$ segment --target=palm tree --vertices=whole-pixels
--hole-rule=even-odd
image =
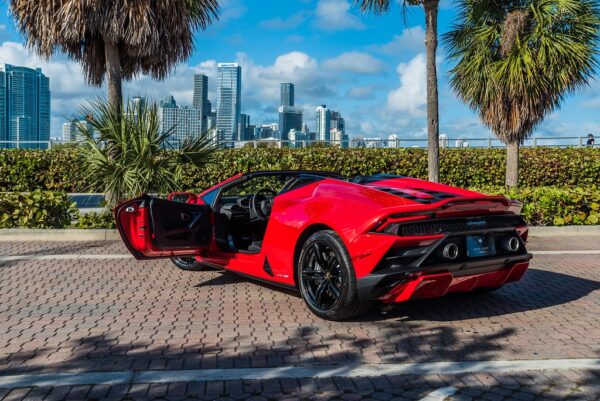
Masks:
[[[80,110],[78,114],[87,116],[87,121],[77,121],[77,128],[82,137],[83,168],[86,181],[91,183],[91,190],[103,190],[107,195],[107,202],[113,206],[124,199],[147,193],[164,193],[178,190],[184,170],[191,165],[202,167],[214,154],[213,140],[208,132],[200,135],[192,140],[186,140],[179,146],[173,146],[174,126],[166,132],[162,132],[157,103],[148,103],[144,106],[128,102],[123,113],[119,113],[109,102],[98,100]]]
[[[119,111],[122,106],[122,79],[128,80],[140,73],[148,74],[157,79],[163,79],[173,66],[189,57],[194,49],[193,32],[198,28],[206,28],[217,16],[219,0],[172,0],[168,1],[128,0],[99,1],[95,0],[10,0],[10,8],[19,29],[26,39],[28,46],[41,56],[50,57],[57,51],[61,51],[81,63],[87,80],[92,85],[101,86],[106,76],[109,102]]]
[[[450,58],[457,62],[451,71],[451,85],[461,99],[478,112],[482,120],[507,146],[506,171],[506,186],[518,186],[518,155],[519,147],[546,115],[558,108],[567,95],[577,89],[587,85],[597,64],[597,43],[600,26],[600,15],[596,0],[460,0],[458,24],[443,37],[448,47]]]
[[[427,83],[427,117],[428,139],[428,177],[430,181],[439,182],[439,122],[438,99],[438,90],[436,60],[436,54],[438,42],[437,24],[437,20],[439,5],[439,0],[402,0],[404,6],[411,5],[422,5],[424,9],[425,13],[426,39],[425,37],[426,57]],[[376,14],[380,14],[386,12],[390,6],[391,0],[354,0],[359,6],[362,12],[372,12]]]

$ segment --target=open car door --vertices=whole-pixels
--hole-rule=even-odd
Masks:
[[[197,255],[207,249],[212,237],[212,222],[210,206],[205,204],[184,203],[145,195],[144,196],[128,201],[118,206],[115,210],[116,223],[120,234],[127,247],[136,259],[142,259],[165,258],[174,256]]]

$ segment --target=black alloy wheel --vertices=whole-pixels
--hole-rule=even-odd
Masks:
[[[298,280],[301,294],[309,309],[318,316],[330,320],[342,320],[357,316],[367,311],[371,303],[360,302],[357,295],[355,274],[350,258],[342,240],[333,230],[323,230],[312,235],[303,245],[298,262]]]

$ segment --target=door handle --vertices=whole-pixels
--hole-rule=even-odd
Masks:
[[[184,212],[180,214],[181,219],[184,221],[189,221],[191,219],[191,215],[187,213]]]

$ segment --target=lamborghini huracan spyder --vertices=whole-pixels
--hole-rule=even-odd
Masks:
[[[334,173],[314,171],[261,171],[234,176],[199,194],[174,192],[166,199],[146,195],[121,204],[115,210],[118,229],[127,247],[137,259],[171,258],[176,265],[185,270],[201,270],[207,267],[223,269],[274,284],[298,289],[308,308],[323,319],[341,320],[362,314],[373,301],[392,303],[413,299],[437,297],[453,292],[490,291],[521,278],[527,269],[531,255],[525,250],[528,228],[519,214],[521,205],[502,196],[493,196],[412,178],[382,174],[346,178]]]

